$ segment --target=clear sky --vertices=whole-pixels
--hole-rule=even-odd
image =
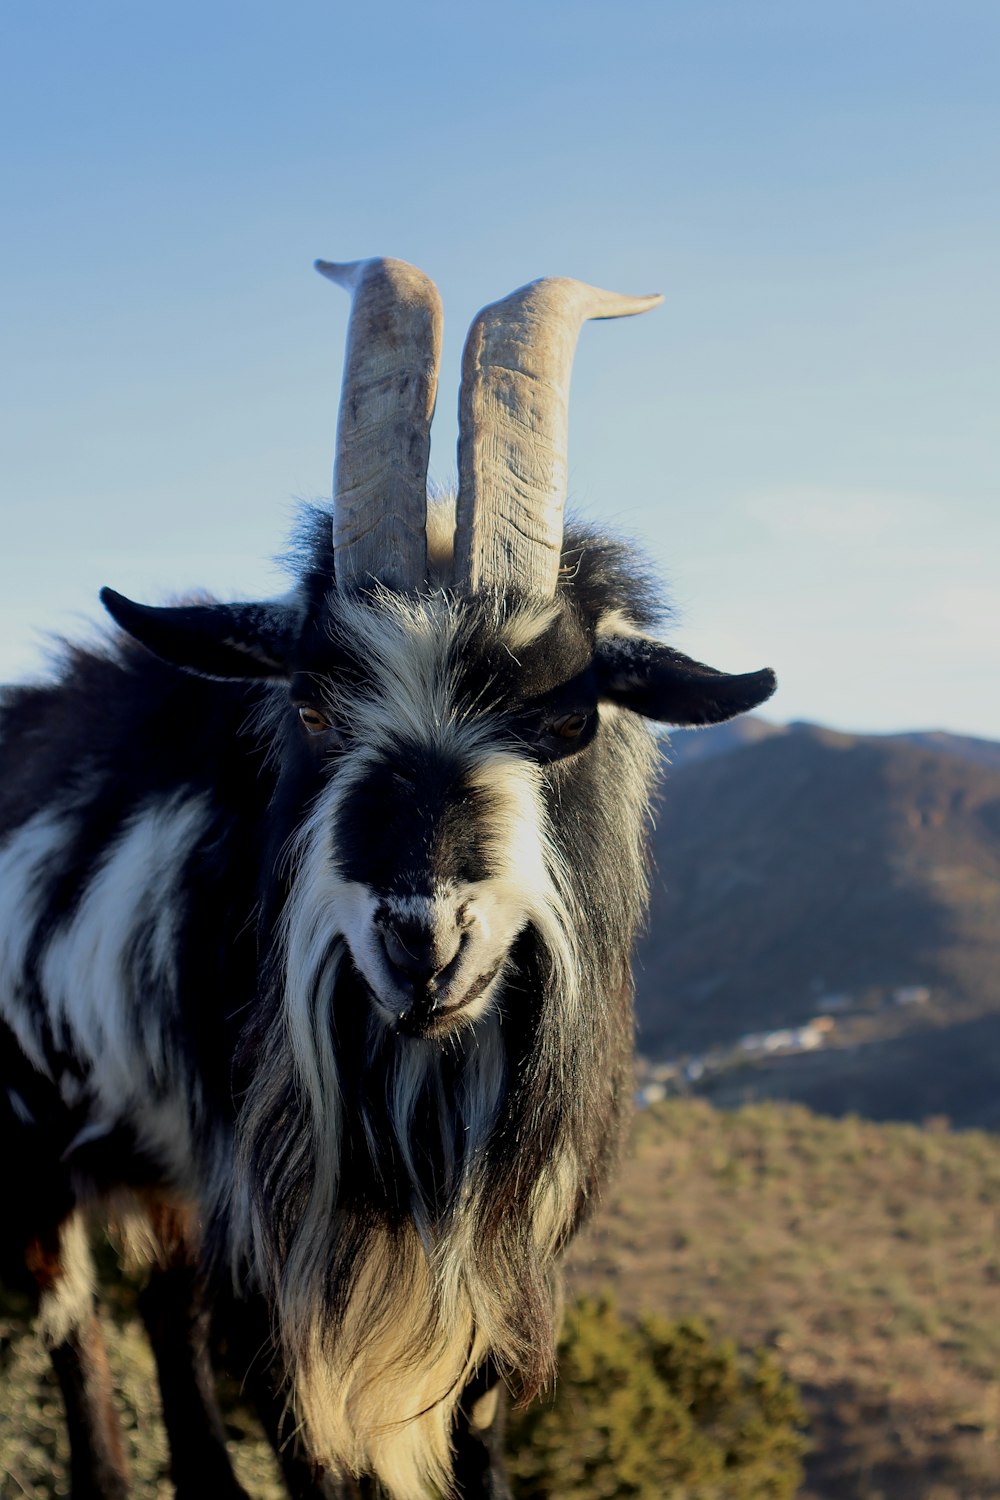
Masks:
[[[1000,9],[994,0],[618,0],[505,0],[504,5],[170,0],[10,0],[0,22],[2,368],[0,372],[0,677],[37,671],[45,632],[89,630],[102,582],[150,602],[199,585],[231,598],[281,590],[284,581],[267,559],[280,552],[296,500],[328,494],[347,297],[311,272],[310,261],[390,254],[417,262],[441,287],[447,330],[431,472],[445,483],[453,475],[458,361],[465,330],[478,307],[540,274],[569,274],[626,292],[664,291],[665,306],[643,318],[585,328],[574,375],[570,503],[646,543],[678,609],[675,644],[730,671],[774,665],[782,682],[772,714],[867,731],[936,726],[1000,738],[1000,374]]]

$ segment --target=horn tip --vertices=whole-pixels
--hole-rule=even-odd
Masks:
[[[651,310],[663,304],[665,296],[661,293],[652,293],[630,297],[622,297],[622,304],[628,304],[621,309],[626,315],[643,313]]]
[[[324,277],[342,286],[350,288],[354,286],[361,262],[349,262],[345,263],[331,262],[316,258],[313,263],[315,270]]]
[[[664,300],[663,294],[657,293],[635,296],[624,294],[603,292],[595,288],[596,297],[594,309],[589,315],[600,320],[641,314],[660,306]]]

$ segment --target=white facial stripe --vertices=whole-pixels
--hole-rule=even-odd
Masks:
[[[414,601],[384,590],[376,610],[361,602],[341,600],[337,609],[345,636],[364,659],[370,682],[365,691],[351,696],[352,729],[358,744],[370,748],[403,738],[451,747],[459,725],[454,712],[451,674],[448,663],[459,622],[455,609],[442,594]]]
[[[376,914],[381,904],[378,896],[362,884],[355,882],[340,881],[338,885],[338,925],[345,937],[354,962],[370,986],[373,997],[387,1020],[394,1021],[399,1010],[383,1005],[382,996],[387,992],[387,976],[376,926]]]
[[[500,873],[499,880],[534,886],[546,881],[545,845],[548,821],[541,792],[540,772],[536,766],[510,751],[492,749],[479,757],[468,777],[469,785],[486,794],[487,810],[484,819],[488,863]]]
[[[383,591],[376,608],[348,598],[337,601],[335,630],[365,662],[366,688],[347,693],[343,704],[331,703],[349,716],[354,755],[373,761],[390,746],[411,742],[472,762],[495,744],[496,725],[490,713],[500,707],[488,677],[473,702],[458,695],[451,663],[462,654],[463,634],[470,622],[460,606],[441,593],[414,600]],[[514,655],[546,632],[559,616],[559,605],[553,603],[526,607],[506,618],[500,604],[492,626],[505,649]]]

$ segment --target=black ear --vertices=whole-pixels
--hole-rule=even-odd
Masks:
[[[100,600],[122,629],[165,661],[207,677],[257,679],[288,675],[288,659],[298,637],[301,623],[296,611],[284,603],[217,604],[200,606],[154,607],[138,604],[108,588],[101,589]]]
[[[775,674],[769,669],[741,675],[727,675],[649,638],[622,636],[599,640],[595,664],[598,672],[601,698],[618,703],[645,717],[674,726],[695,726],[719,723],[759,706],[772,695],[777,685]]]

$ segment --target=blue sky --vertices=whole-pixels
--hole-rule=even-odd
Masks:
[[[453,474],[458,358],[476,308],[539,274],[570,274],[626,292],[664,291],[657,313],[583,331],[574,379],[570,503],[646,543],[677,607],[676,644],[732,671],[773,664],[782,683],[772,714],[865,730],[934,726],[1000,737],[1000,485],[997,446],[1000,327],[1000,10],[993,2],[688,0],[683,3],[387,4],[369,11],[332,4],[21,2],[4,6],[0,44],[3,338],[0,444],[4,526],[0,563],[0,677],[37,671],[45,632],[90,630],[102,582],[149,601],[201,585],[233,598],[283,587],[268,559],[281,550],[296,498],[328,494],[347,299],[310,270],[311,259],[391,254],[417,262],[442,288],[447,330],[431,471],[442,482]]]

